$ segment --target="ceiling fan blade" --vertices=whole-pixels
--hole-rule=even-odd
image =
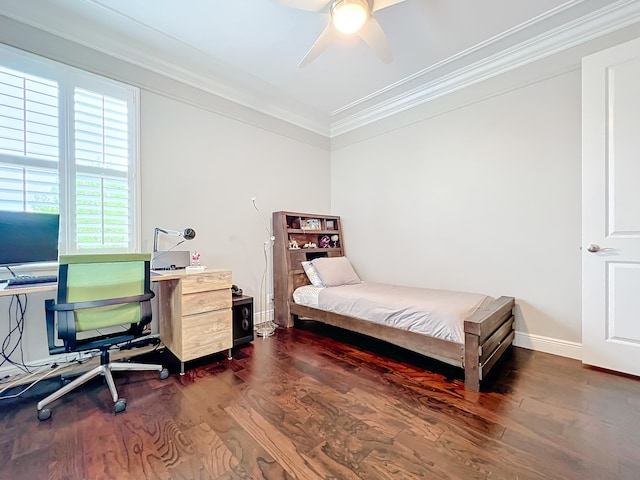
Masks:
[[[374,12],[376,11],[405,1],[406,0],[374,0],[373,5],[371,11]]]
[[[380,25],[374,17],[370,16],[364,26],[358,31],[358,35],[363,39],[383,62],[389,64],[393,58],[391,50],[385,34]]]
[[[327,26],[307,53],[297,66],[299,67],[303,67],[309,64],[314,60],[334,41],[337,36],[337,31],[330,21]]]
[[[277,3],[284,6],[300,10],[308,11],[313,12],[318,12],[322,11],[331,3],[330,0],[273,0]]]

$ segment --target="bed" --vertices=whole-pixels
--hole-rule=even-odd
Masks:
[[[351,268],[345,253],[339,217],[274,211],[273,220],[275,241],[274,250],[274,317],[279,326],[294,327],[296,319],[309,319],[372,337],[463,369],[466,388],[478,391],[483,380],[512,344],[514,337],[514,298],[505,296],[496,298],[470,293],[396,286],[361,281]],[[318,220],[320,228],[313,229],[312,236],[321,237],[325,232],[334,233],[341,241],[322,250],[309,241],[310,232],[299,228],[296,218],[303,224],[307,219]],[[417,318],[425,311],[424,317],[444,315],[443,323],[436,319],[424,330]],[[309,274],[310,265],[323,277],[318,285],[313,273]],[[366,318],[371,311],[389,321]],[[295,243],[306,241],[307,248],[296,248]],[[332,230],[324,230],[327,220],[331,220]]]

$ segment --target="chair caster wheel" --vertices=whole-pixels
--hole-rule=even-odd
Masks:
[[[168,369],[164,368],[160,371],[160,379],[163,380],[167,379],[169,377],[169,373]]]
[[[42,421],[47,420],[52,417],[51,416],[52,412],[50,408],[45,408],[43,409],[38,411],[37,414],[38,420]]]
[[[121,412],[125,410],[126,408],[126,399],[122,398],[121,398],[115,402],[114,407],[114,413],[116,414]]]

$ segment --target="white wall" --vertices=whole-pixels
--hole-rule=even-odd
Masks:
[[[263,242],[269,238],[262,216],[254,209],[251,199],[256,197],[256,203],[270,226],[272,211],[283,210],[322,212],[330,212],[330,158],[328,150],[312,146],[221,115],[156,94],[143,91],[141,97],[141,158],[143,251],[151,251],[154,227],[176,230],[192,227],[196,230],[196,238],[177,248],[200,252],[202,264],[210,268],[224,268],[232,270],[233,280],[249,295],[258,295],[263,269]],[[159,245],[161,250],[172,246],[179,238],[160,234]]]
[[[342,216],[347,254],[363,279],[409,285],[482,292],[495,296],[508,295],[516,297],[521,310],[516,326],[520,334],[547,337],[569,343],[581,341],[580,263],[581,167],[580,71],[574,71],[452,110],[422,121],[334,150],[332,154],[332,211]]]
[[[272,211],[285,210],[330,213],[330,156],[328,151],[158,94],[142,91],[140,129],[142,250],[151,252],[154,227],[176,230],[192,227],[197,231],[196,238],[178,248],[201,252],[202,263],[210,268],[223,268],[232,270],[233,281],[249,295],[258,297],[264,267],[263,242],[269,238],[262,217],[253,207],[252,196],[270,226]],[[54,298],[52,294],[29,295],[23,344],[25,362],[37,361],[48,357],[43,303],[45,298]],[[8,334],[8,316],[10,297],[2,297],[0,301],[0,339]],[[160,235],[160,249],[171,247],[178,237]],[[0,375],[10,370],[7,364],[0,368]],[[20,360],[20,356],[14,353],[13,360]]]

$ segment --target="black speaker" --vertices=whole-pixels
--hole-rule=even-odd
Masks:
[[[253,298],[248,296],[233,296],[232,312],[233,320],[233,343],[234,347],[248,343],[254,340],[253,317]]]

